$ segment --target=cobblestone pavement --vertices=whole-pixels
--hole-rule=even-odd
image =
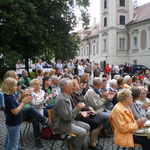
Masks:
[[[25,150],[35,150],[39,149],[35,147],[32,131],[32,127],[31,127],[28,134],[26,134],[23,138],[23,144],[22,149]],[[4,150],[4,146],[6,133],[6,130],[4,118],[4,114],[1,110],[0,113],[0,150]],[[102,145],[103,146],[103,150],[112,150],[112,139],[114,138],[100,138],[99,141],[99,145]],[[41,150],[50,150],[50,147],[52,143],[52,140],[46,140],[42,139],[42,143],[44,147],[45,148],[41,148]],[[53,150],[69,150],[64,146],[61,148],[60,149],[61,142],[59,141],[57,141],[54,146]],[[85,141],[85,150],[89,150],[88,147],[89,139],[89,135]],[[25,127],[24,124],[21,128],[22,132],[23,131]],[[114,145],[114,150],[116,150],[116,145]],[[135,150],[138,150],[138,148],[135,148]]]

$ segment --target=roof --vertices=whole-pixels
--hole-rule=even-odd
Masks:
[[[99,24],[96,24],[96,25],[89,28],[90,29],[85,30],[80,33],[82,35],[81,39],[83,40],[91,38],[99,35]]]
[[[147,3],[139,7],[136,7],[134,10],[134,17],[132,21],[127,24],[127,26],[130,25],[142,22],[148,20],[150,20],[150,12],[149,14],[150,8],[150,2],[148,3]]]

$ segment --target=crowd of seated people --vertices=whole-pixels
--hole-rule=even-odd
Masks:
[[[13,101],[16,101],[15,105],[11,104],[8,104],[7,93],[3,90],[0,94],[3,99],[1,101],[2,109],[5,110],[6,122],[6,126],[10,126],[8,119],[14,115],[14,110],[18,110],[18,106],[20,108],[17,112],[22,114],[22,121],[12,125],[16,127],[19,123],[19,128],[14,132],[18,133],[20,129],[20,124],[24,121],[32,122],[33,128],[33,132],[35,143],[38,148],[42,148],[43,146],[41,142],[40,131],[41,133],[40,124],[46,126],[50,127],[49,121],[43,117],[48,117],[48,109],[54,109],[53,122],[53,126],[50,128],[56,132],[54,133],[64,134],[73,133],[77,136],[68,140],[72,150],[80,150],[84,148],[83,144],[85,139],[89,134],[90,141],[89,148],[95,150],[102,150],[103,148],[100,143],[99,137],[109,137],[110,133],[114,134],[114,140],[115,144],[125,147],[134,147],[134,142],[141,144],[144,150],[147,150],[149,140],[145,137],[141,138],[132,134],[150,117],[150,100],[146,97],[149,91],[149,80],[150,74],[148,70],[145,77],[143,73],[141,77],[136,75],[132,76],[126,73],[125,75],[113,74],[111,81],[109,78],[109,73],[105,73],[100,77],[95,77],[91,79],[90,73],[84,72],[86,67],[91,71],[90,65],[88,61],[84,62],[79,61],[74,64],[71,59],[68,64],[62,64],[60,59],[55,66],[55,70],[51,70],[50,72],[43,73],[42,67],[42,63],[36,68],[37,78],[30,79],[26,70],[23,70],[22,77],[18,78],[16,72],[12,70],[5,73],[3,83],[3,87],[8,82],[6,78],[16,79],[13,86],[17,85],[16,90],[8,94],[12,96]],[[9,146],[9,140],[7,136],[6,142]],[[18,147],[18,140],[16,144],[14,147]],[[7,134],[9,134],[9,127],[7,130]],[[29,99],[27,103],[24,99]],[[8,105],[14,105],[11,107]],[[127,138],[129,135],[129,141]],[[17,141],[19,138],[18,134]],[[141,140],[144,142],[139,142]]]

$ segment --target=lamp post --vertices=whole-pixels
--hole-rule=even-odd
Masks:
[[[90,61],[90,42],[86,37],[87,43],[88,41],[89,51],[89,63]]]

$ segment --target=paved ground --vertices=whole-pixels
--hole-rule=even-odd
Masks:
[[[28,135],[25,135],[23,138],[24,143],[23,143],[24,145],[22,146],[23,150],[37,150],[37,148],[35,147],[32,131],[32,126],[29,131]],[[4,119],[4,114],[1,110],[0,113],[0,150],[4,150],[4,146],[5,140],[6,131]],[[103,146],[104,147],[103,150],[112,150],[112,138],[100,138],[99,140],[99,144]],[[42,142],[43,146],[45,147],[40,150],[50,150],[50,145],[51,147],[52,141],[50,140],[46,140],[42,139]],[[59,141],[57,142],[56,142],[54,147],[53,150],[61,150],[60,146],[61,144],[61,142]],[[89,139],[89,135],[85,141],[85,150],[89,150],[88,147]],[[68,150],[64,145],[62,149],[63,150]],[[23,132],[25,126],[23,125],[21,128]],[[114,150],[116,150],[116,145],[114,145]],[[137,150],[137,149],[138,148],[134,149]]]

